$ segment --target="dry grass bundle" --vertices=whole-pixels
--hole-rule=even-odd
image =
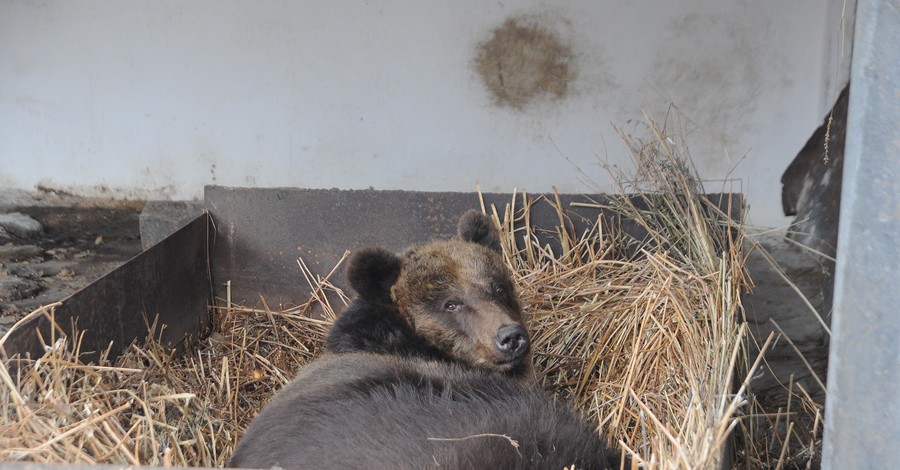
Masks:
[[[97,366],[80,362],[79,333],[67,335],[57,326],[45,354],[37,360],[18,360],[15,368],[6,360],[0,367],[0,461],[23,460],[51,463],[112,463],[134,465],[223,466],[241,434],[260,408],[292,377],[295,369],[318,355],[334,313],[325,293],[333,289],[326,279],[316,279],[301,265],[314,294],[306,304],[286,310],[255,309],[233,306],[213,310],[215,330],[189,352],[177,357],[175,351],[150,338],[142,345],[133,344],[114,362],[103,354]],[[309,315],[314,308],[324,313],[324,320]],[[51,307],[44,313],[52,319]]]
[[[217,435],[228,435],[228,423],[203,411],[207,404],[197,399],[197,394],[174,382],[168,372],[174,352],[150,342],[143,347],[131,346],[117,364],[111,364],[104,353],[97,366],[80,362],[80,334],[52,340],[43,357],[33,361],[22,361],[19,368],[0,370],[5,385],[1,392],[3,425],[0,429],[0,460],[24,459],[41,462],[94,464],[107,462],[126,463],[131,465],[194,462],[210,465],[219,460],[222,446],[215,442]],[[9,371],[16,370],[14,378]]]
[[[636,200],[623,196],[603,205],[614,218],[600,219],[584,234],[570,234],[558,200],[529,201],[523,194],[520,211],[508,207],[501,218],[508,235],[503,248],[518,279],[524,306],[528,306],[534,338],[536,369],[544,386],[557,390],[591,415],[599,428],[613,437],[647,468],[720,469],[726,440],[736,423],[734,414],[743,403],[743,386],[737,394],[732,394],[732,379],[738,371],[744,329],[739,325],[740,295],[744,280],[740,225],[703,198],[696,178],[661,131],[653,126],[656,138],[648,142],[627,138],[637,162],[639,177],[622,190],[641,194]],[[559,254],[537,244],[529,228],[519,233],[513,230],[515,218],[527,222],[530,208],[538,202],[555,205],[561,218],[559,233],[562,249]],[[636,221],[648,236],[640,241],[626,234],[614,223],[617,217]]]

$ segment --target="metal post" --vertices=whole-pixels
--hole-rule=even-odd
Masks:
[[[859,0],[857,8],[838,243],[827,398],[823,469],[878,468],[896,468],[900,443],[900,0]]]

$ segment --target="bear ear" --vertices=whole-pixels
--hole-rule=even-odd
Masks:
[[[469,210],[462,215],[458,224],[458,238],[464,241],[476,243],[487,247],[498,252],[502,251],[500,244],[500,233],[490,217],[476,210]]]
[[[347,268],[347,277],[350,285],[363,299],[374,302],[391,303],[390,289],[400,276],[402,265],[402,259],[396,254],[381,248],[364,248],[359,250],[350,258]]]

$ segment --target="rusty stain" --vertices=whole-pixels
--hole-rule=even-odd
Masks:
[[[568,90],[568,83],[574,79],[573,55],[571,47],[563,43],[557,34],[540,26],[517,19],[509,19],[494,30],[490,38],[478,46],[475,62],[476,68],[497,105],[520,109],[538,97],[548,95],[552,98],[557,99],[564,97]]]

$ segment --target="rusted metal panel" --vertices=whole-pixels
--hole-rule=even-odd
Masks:
[[[199,335],[209,324],[210,283],[207,231],[210,216],[204,213],[166,239],[64,300],[55,309],[55,321],[68,334],[74,326],[85,333],[82,351],[93,353],[85,358],[90,360],[112,343],[111,355],[115,357],[134,340],[146,337],[149,325],[157,317],[159,324],[166,324],[161,338],[171,344],[178,345],[186,335]],[[8,334],[2,346],[8,356],[19,354],[42,355],[44,348],[35,331],[40,331],[43,338],[49,341],[51,324],[46,315],[36,315],[17,324]]]
[[[294,304],[307,301],[309,292],[297,262],[299,257],[317,275],[326,276],[346,251],[363,246],[378,246],[398,251],[410,245],[454,234],[459,216],[466,210],[480,208],[478,193],[353,190],[319,190],[288,188],[236,188],[209,186],[205,192],[205,203],[213,218],[216,233],[212,250],[214,291],[217,298],[226,298],[225,283],[231,281],[232,302],[256,305],[262,296],[270,306]],[[598,208],[573,206],[575,202],[588,203],[607,202],[606,197],[593,195],[559,195],[560,201],[566,209],[573,233],[581,233],[593,223],[601,212]],[[554,234],[559,222],[558,213],[548,204],[540,203],[533,206],[530,219],[532,226],[549,231],[539,241],[558,249]],[[725,212],[737,216],[741,202],[740,196],[712,194],[707,197]],[[513,201],[513,194],[485,193],[482,197],[487,208],[493,205],[500,211]],[[625,221],[625,230],[639,239],[643,237],[636,223]],[[336,286],[345,288],[346,284],[342,271],[331,279]],[[632,200],[639,206],[644,206],[639,196]],[[522,199],[516,198],[516,207],[522,207]],[[532,200],[543,195],[529,195]]]

